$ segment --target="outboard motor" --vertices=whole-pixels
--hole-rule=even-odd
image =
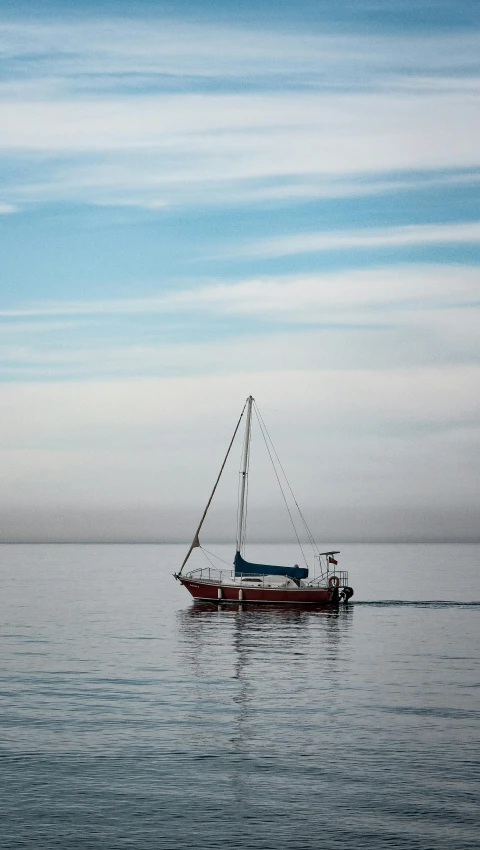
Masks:
[[[343,588],[341,596],[343,599],[345,604],[348,603],[349,599],[353,596],[354,593],[353,588],[347,586]]]

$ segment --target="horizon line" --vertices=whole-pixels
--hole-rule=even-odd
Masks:
[[[171,545],[188,547],[190,543],[186,541],[170,540],[84,540],[71,539],[67,540],[10,540],[0,541],[0,546],[21,545],[86,545],[90,546],[97,545],[155,545],[162,546]],[[390,539],[353,539],[335,544],[340,546],[361,545],[480,545],[480,537],[474,538],[451,538],[423,539],[419,538],[403,539],[394,538]],[[250,545],[272,545],[297,546],[296,542],[274,541],[249,541]],[[230,546],[229,542],[207,541],[208,546]],[[304,547],[309,543],[302,543]]]

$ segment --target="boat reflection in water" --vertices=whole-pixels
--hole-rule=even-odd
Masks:
[[[354,614],[353,607],[345,606],[335,609],[312,610],[308,608],[197,603],[178,613],[180,664],[191,685],[191,699],[185,709],[189,723],[196,719],[200,737],[197,743],[208,758],[215,759],[215,768],[222,776],[222,794],[229,794],[235,805],[258,807],[263,784],[267,781],[277,785],[294,770],[317,770],[319,762],[331,748],[335,732],[335,717],[342,711],[345,695],[342,686],[345,669],[352,663],[351,627]]]

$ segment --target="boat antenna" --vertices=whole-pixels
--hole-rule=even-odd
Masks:
[[[240,473],[240,482],[237,521],[236,552],[240,553],[242,549],[245,538],[246,529],[245,524],[247,484],[248,476],[251,432],[251,421],[252,407],[254,400],[252,396],[248,396],[246,403],[247,410],[245,430]]]
[[[219,473],[197,529],[195,533],[193,541],[181,566],[178,575],[180,575],[194,548],[200,547],[199,534],[216,490],[231,449],[242,419],[249,400],[248,398],[243,408],[236,426],[226,454],[221,467]]]

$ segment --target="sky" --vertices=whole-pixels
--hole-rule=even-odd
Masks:
[[[477,0],[381,0],[267,0],[184,2],[0,2],[0,381],[1,541],[190,541],[247,394],[253,393],[318,542],[479,540],[480,376],[480,14]],[[252,443],[250,540],[288,541],[290,532],[256,431]],[[234,543],[239,444],[233,450],[204,539]]]

